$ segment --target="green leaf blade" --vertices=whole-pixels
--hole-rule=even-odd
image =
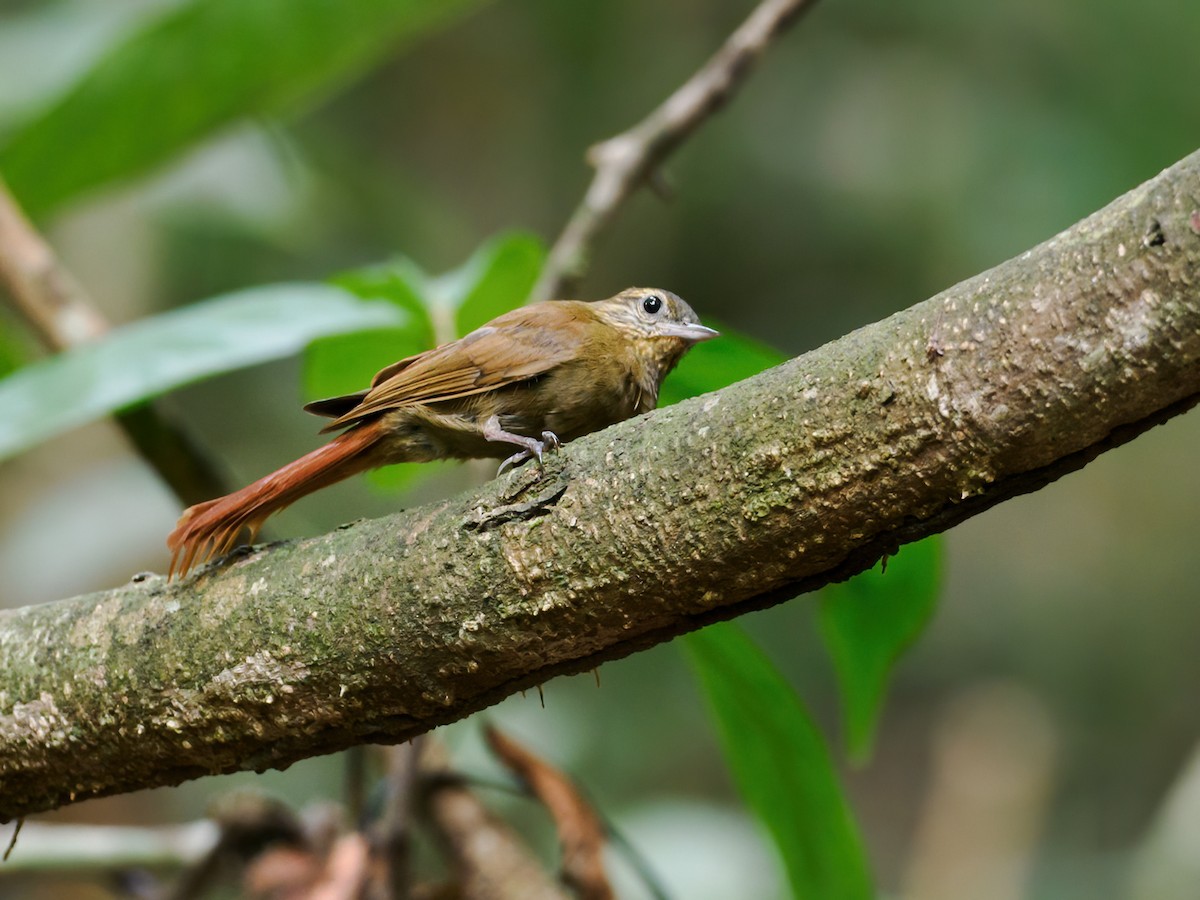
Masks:
[[[455,322],[458,335],[465,335],[500,315],[521,305],[529,295],[545,260],[546,250],[540,238],[529,234],[515,232],[500,236],[482,245],[464,267],[450,277],[461,278],[469,288],[463,292],[457,306]]]
[[[402,325],[405,314],[388,303],[363,301],[335,287],[317,284],[278,284],[236,292],[146,319],[112,332],[102,340],[33,363],[0,380],[0,459],[10,457],[52,436],[200,379],[294,354],[315,337],[351,330]]]
[[[872,895],[871,881],[860,838],[824,742],[796,693],[743,630],[731,623],[724,623],[687,636],[683,645],[712,710],[728,763],[745,801],[771,832],[785,865],[794,897],[824,900],[868,900]]]
[[[368,386],[376,372],[403,358],[426,350],[435,345],[436,323],[460,336],[521,304],[528,295],[544,261],[545,250],[540,238],[516,232],[497,236],[484,242],[461,267],[433,278],[412,261],[402,257],[385,264],[344,273],[332,281],[363,298],[382,299],[411,314],[406,328],[377,330],[333,336],[314,341],[306,350],[304,362],[305,395],[312,400],[355,392]],[[428,464],[399,464],[377,469],[368,475],[370,483],[385,491],[402,490],[439,470]]]
[[[191,144],[240,118],[285,114],[341,85],[384,57],[398,42],[412,41],[479,5],[484,0],[302,0],[194,0],[170,11],[102,57],[73,88],[15,134],[0,152],[0,167],[14,193],[32,215],[39,215],[85,190],[113,180],[133,176],[168,159]]]
[[[719,389],[740,380],[750,377],[785,361],[787,357],[773,348],[745,335],[717,324],[721,337],[695,345],[667,378],[660,393],[659,406],[666,406],[684,399]]]
[[[352,293],[364,300],[385,302],[395,307],[405,323],[402,328],[364,330],[322,337],[310,343],[305,350],[303,362],[303,393],[309,401],[352,393],[367,388],[378,371],[404,358],[426,350],[433,344],[433,329],[427,306],[421,294],[424,277],[408,260],[400,259],[393,262],[345,272],[331,279],[331,283]]]
[[[852,758],[863,760],[869,755],[892,668],[905,649],[915,641],[933,614],[940,588],[941,541],[937,535],[903,547],[897,555],[888,559],[885,572],[882,565],[840,584],[830,585],[823,589],[818,609],[820,631],[833,660],[840,688],[848,748]]]

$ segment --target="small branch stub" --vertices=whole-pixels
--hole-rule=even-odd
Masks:
[[[552,248],[540,276],[531,293],[530,302],[572,296],[587,267],[591,247],[632,193],[649,180],[652,184],[656,173],[671,153],[731,98],[775,39],[804,12],[815,5],[816,0],[763,0],[709,61],[642,121],[620,134],[596,144],[588,149],[587,160],[596,171],[583,199]]]

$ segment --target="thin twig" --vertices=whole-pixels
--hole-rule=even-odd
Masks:
[[[13,305],[47,349],[58,353],[100,338],[110,330],[110,324],[97,309],[86,292],[56,256],[52,248],[29,221],[1,178],[0,183],[0,286],[6,288]],[[224,493],[226,488],[221,478],[181,429],[148,403],[117,414],[115,418],[143,458],[150,464],[183,502],[190,504]]]
[[[582,200],[552,248],[529,300],[533,302],[571,295],[586,271],[590,248],[602,230],[611,222],[621,205],[642,184],[653,178],[661,164],[685,139],[734,95],[773,40],[800,16],[815,4],[816,0],[763,0],[713,57],[647,117],[628,130],[591,147],[586,157],[596,172]]]
[[[641,880],[646,891],[653,900],[669,900],[669,895],[648,861],[642,853],[608,817],[594,804],[589,804],[600,818],[601,823],[613,849],[625,858],[626,863]],[[499,780],[478,775],[460,774],[459,778],[464,786],[476,789],[484,789],[499,792],[512,797],[534,800],[527,789],[513,782]]]
[[[366,832],[370,848],[371,874],[364,896],[370,900],[402,900],[410,895],[411,861],[411,812],[414,786],[418,778],[418,767],[424,736],[420,736],[413,741],[388,748],[388,763],[382,814]]]
[[[20,844],[10,859],[5,859],[0,874],[7,876],[32,873],[109,872],[132,868],[176,869],[195,864],[209,853],[220,837],[218,826],[209,820],[199,820],[179,825],[151,827],[129,827],[109,825],[55,824],[31,819],[20,829]]]
[[[57,260],[52,249],[27,219],[4,182],[0,178],[0,277],[7,288],[17,310],[50,350],[59,351],[99,338],[109,330],[109,324],[94,307],[81,287]]]
[[[17,819],[11,839],[4,852],[2,859],[3,862],[7,863],[14,849],[25,822],[25,817],[22,816]]]

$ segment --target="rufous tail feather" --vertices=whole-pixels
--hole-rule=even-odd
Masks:
[[[308,494],[372,467],[376,464],[370,451],[379,436],[375,422],[346,432],[319,448],[231,494],[195,505],[185,510],[166,542],[172,554],[169,577],[185,575],[193,566],[229,552],[245,530],[251,543],[264,522],[269,516]]]

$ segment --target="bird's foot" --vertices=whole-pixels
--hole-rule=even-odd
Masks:
[[[497,475],[503,474],[509,468],[524,462],[534,455],[528,450],[522,450],[503,460],[497,471]]]
[[[483,425],[483,436],[489,441],[514,444],[523,449],[504,460],[499,467],[497,474],[501,474],[509,468],[533,458],[537,459],[539,465],[543,464],[543,453],[548,450],[558,450],[561,446],[561,440],[551,431],[542,431],[540,440],[534,438],[505,431],[500,424],[498,416],[492,416]]]

